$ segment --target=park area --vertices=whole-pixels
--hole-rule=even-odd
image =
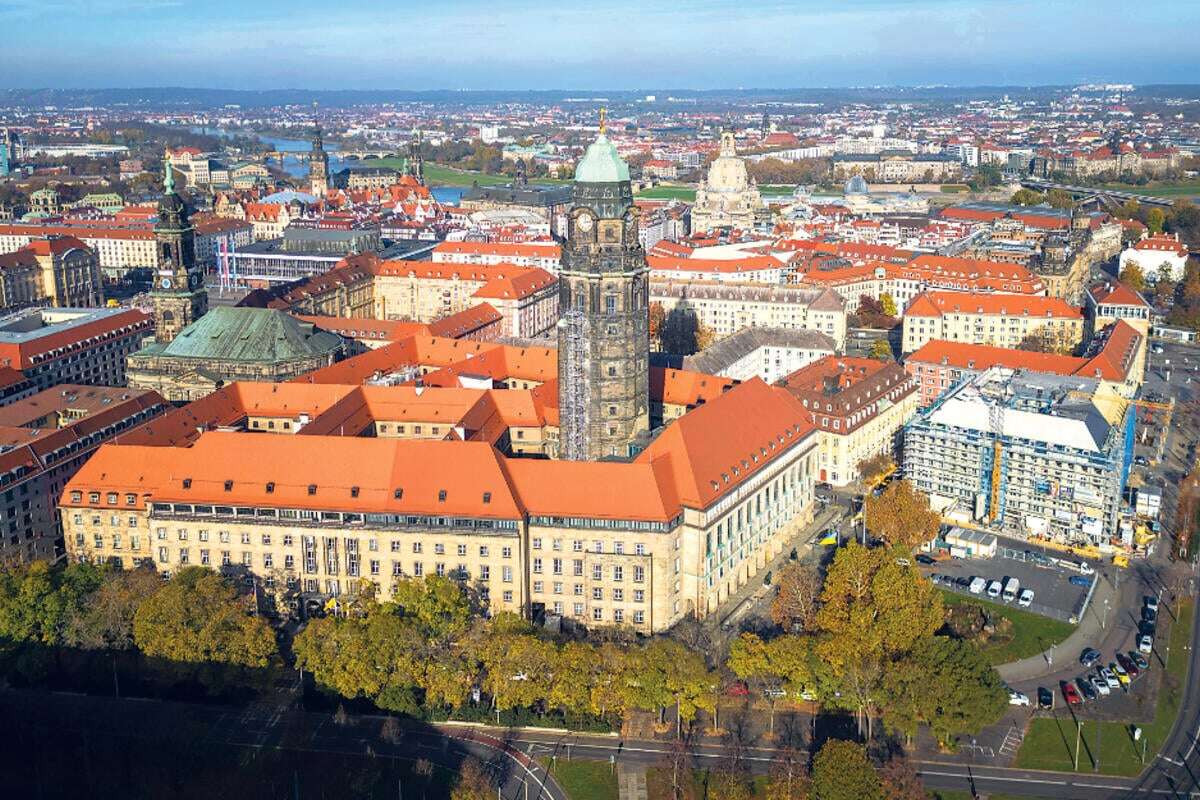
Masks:
[[[943,603],[954,619],[966,615],[974,608],[982,612],[979,616],[990,620],[991,632],[980,628],[973,639],[991,664],[996,665],[1012,662],[1038,654],[1063,641],[1074,631],[1074,625],[1008,606],[968,597],[943,590]]]
[[[1064,771],[1075,771],[1076,743],[1080,743],[1078,771],[1090,773],[1097,770],[1103,774],[1135,776],[1143,769],[1143,751],[1150,760],[1166,740],[1175,722],[1187,683],[1190,652],[1188,646],[1195,604],[1189,600],[1181,604],[1178,618],[1171,626],[1166,667],[1160,688],[1153,722],[1141,725],[1143,742],[1134,742],[1129,723],[1085,720],[1078,734],[1075,722],[1068,713],[1033,719],[1014,765],[1019,768]]]

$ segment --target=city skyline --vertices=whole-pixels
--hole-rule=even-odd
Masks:
[[[602,7],[584,6],[550,10],[526,0],[504,4],[502,16],[476,0],[432,8],[405,2],[386,11],[356,0],[331,15],[327,6],[313,3],[284,4],[271,0],[248,7],[221,0],[201,8],[171,0],[33,2],[13,0],[0,6],[0,21],[30,32],[0,57],[10,88],[77,88],[202,85],[232,89],[456,89],[503,90],[651,88],[712,89],[910,85],[1055,85],[1089,82],[1173,83],[1195,80],[1199,59],[1180,37],[1167,37],[1151,16],[1136,16],[1115,0],[1092,3],[1005,3],[926,0],[915,3],[868,0],[831,9],[811,2],[737,4],[726,0],[706,0],[681,10],[661,2],[635,3],[619,0]],[[1200,22],[1200,6],[1167,2],[1169,13],[1181,30]],[[1155,59],[1113,58],[1113,53],[1155,52]],[[49,46],[57,55],[52,61],[37,57]]]

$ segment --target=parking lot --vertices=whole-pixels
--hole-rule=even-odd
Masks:
[[[969,579],[976,576],[1003,584],[1008,577],[1017,578],[1022,589],[1032,589],[1034,593],[1032,605],[1021,609],[1068,622],[1075,622],[1081,613],[1088,587],[1070,583],[1070,577],[1084,577],[1093,581],[1097,575],[1081,576],[1079,571],[1055,564],[1050,560],[1059,556],[1053,551],[1044,552],[1018,541],[1000,538],[995,557],[990,558],[944,559],[933,565],[922,565],[925,574],[938,574],[951,577],[949,582],[944,580],[939,584],[945,589],[984,600],[1018,607],[1017,601],[1007,602],[1001,597],[989,597],[985,591],[978,595],[971,594],[961,581],[955,584],[955,579]]]

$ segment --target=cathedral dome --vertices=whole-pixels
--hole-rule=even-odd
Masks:
[[[619,156],[615,146],[602,133],[588,148],[585,154],[578,164],[575,171],[575,182],[580,183],[609,183],[628,182],[630,178],[628,166]]]

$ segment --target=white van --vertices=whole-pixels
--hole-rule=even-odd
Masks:
[[[1015,600],[1020,589],[1019,580],[1014,577],[1010,577],[1006,581],[1003,588],[1003,599],[1007,602],[1011,602]]]
[[[973,577],[968,587],[970,592],[977,595],[982,593],[986,584],[986,580],[981,577]]]
[[[997,598],[1001,595],[1002,587],[1000,581],[994,580],[987,584],[987,595],[993,598]]]

